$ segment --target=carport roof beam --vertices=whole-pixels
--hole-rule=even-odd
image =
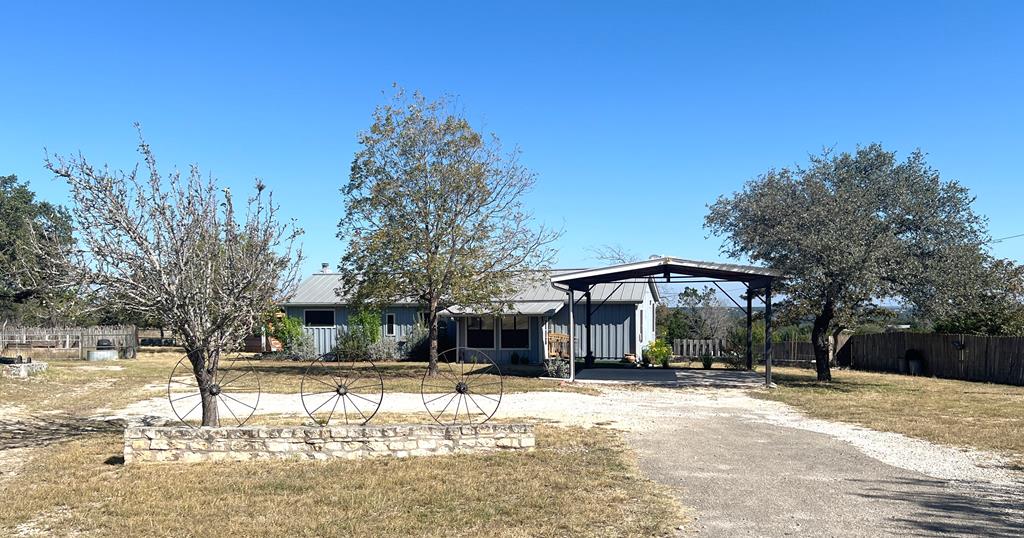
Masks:
[[[781,272],[770,268],[714,262],[699,261],[670,257],[658,257],[643,261],[613,265],[599,268],[568,272],[551,277],[552,284],[561,284],[577,291],[584,291],[592,285],[602,283],[612,283],[634,279],[650,279],[656,282],[670,281],[672,275],[748,283],[750,289],[760,289],[768,287],[772,281],[784,277]]]

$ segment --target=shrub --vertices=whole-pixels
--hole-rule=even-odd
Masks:
[[[548,358],[544,360],[545,375],[548,377],[559,378],[569,378],[569,364],[568,359],[553,357],[555,358]]]
[[[429,330],[422,324],[417,322],[412,328],[404,348],[403,358],[410,360],[424,361],[429,359]]]
[[[656,339],[644,348],[644,356],[647,362],[654,364],[660,364],[664,367],[668,367],[672,354],[672,349],[663,339]]]
[[[350,315],[348,319],[349,334],[364,341],[369,344],[377,343],[381,338],[381,312],[379,311],[367,308],[360,308]]]
[[[709,354],[703,354],[700,358],[703,369],[710,369],[715,361],[713,357]]]
[[[397,342],[389,337],[369,344],[367,348],[367,352],[365,357],[374,362],[396,360],[400,359],[401,355]]]
[[[305,333],[303,329],[303,324],[300,319],[287,316],[279,320],[272,322],[269,328],[270,335],[279,340],[286,351],[290,346],[294,347],[296,343]]]
[[[285,358],[295,360],[312,360],[317,357],[317,351],[314,339],[311,335],[301,331],[298,336],[289,340],[284,346],[284,354]]]
[[[725,361],[728,366],[732,369],[739,370],[746,370],[746,360],[745,355],[734,353],[728,353],[725,357]]]

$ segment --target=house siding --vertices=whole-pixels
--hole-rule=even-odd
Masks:
[[[349,329],[349,317],[350,309],[346,306],[332,306],[311,305],[307,306],[286,306],[286,315],[304,321],[304,310],[335,310],[335,327],[304,327],[305,332],[313,337],[318,354],[328,353],[334,348],[339,333],[346,333]],[[418,308],[410,306],[393,306],[384,309],[381,315],[381,337],[393,339],[399,342],[405,342],[412,333],[417,317]],[[394,314],[396,328],[394,336],[385,336],[384,333],[387,314]]]
[[[633,328],[637,326],[637,305],[633,303],[624,304],[614,303],[606,303],[600,306],[593,304],[591,331],[592,351],[597,359],[621,359],[627,353],[636,353],[635,332]],[[574,344],[576,357],[583,358],[586,353],[586,305],[581,301],[574,309],[575,340]],[[564,306],[549,321],[549,331],[568,334],[568,308]]]

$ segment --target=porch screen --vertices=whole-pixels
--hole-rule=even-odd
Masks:
[[[529,348],[529,318],[525,316],[506,316],[502,318],[501,333],[501,347],[505,349],[525,349]]]
[[[494,319],[490,317],[481,318],[481,316],[467,319],[467,347],[474,348],[494,348]]]

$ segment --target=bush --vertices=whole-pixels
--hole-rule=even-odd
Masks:
[[[555,358],[548,358],[544,359],[545,374],[547,377],[560,378],[569,378],[569,364],[568,359],[559,358]]]
[[[301,331],[298,336],[289,340],[288,344],[285,344],[283,352],[286,359],[297,360],[314,360],[317,356],[317,351],[314,339],[311,335]]]
[[[660,364],[664,367],[669,367],[669,362],[672,356],[672,349],[663,339],[657,339],[645,346],[643,355],[647,362],[654,364]]]
[[[349,334],[366,342],[368,346],[381,340],[381,312],[367,308],[361,308],[349,316],[348,321]]]
[[[709,354],[705,354],[700,357],[703,369],[710,369],[713,365],[715,361],[713,357]]]
[[[403,356],[404,359],[419,361],[424,361],[429,359],[429,330],[422,324],[417,322],[412,328],[408,338],[405,344]]]
[[[287,316],[279,320],[272,322],[269,327],[269,332],[271,336],[279,340],[286,350],[297,345],[297,341],[302,338],[305,333],[303,329],[303,324],[300,319]]]
[[[746,360],[745,355],[734,353],[728,353],[725,357],[725,361],[728,366],[732,369],[739,370],[746,370]]]
[[[369,344],[367,351],[366,358],[374,362],[388,361],[400,359],[402,354],[396,341],[390,338],[385,338],[373,343]]]

